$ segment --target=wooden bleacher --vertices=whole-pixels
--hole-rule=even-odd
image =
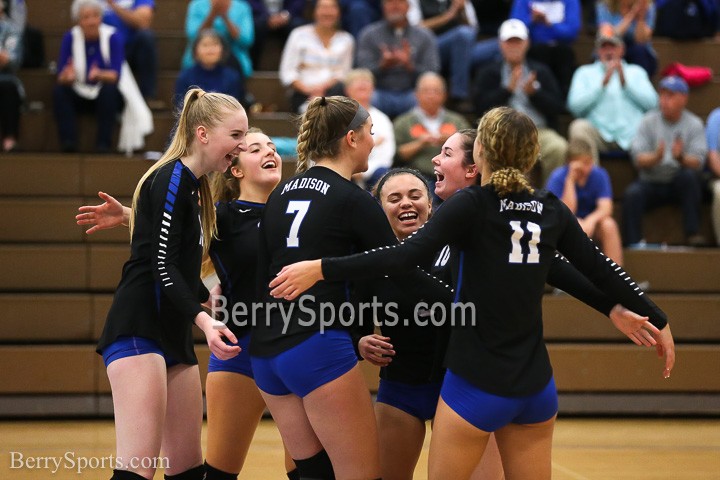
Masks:
[[[97,202],[97,190],[107,191],[127,203],[141,174],[151,165],[148,161],[116,155],[59,154],[52,110],[52,73],[44,69],[21,71],[30,102],[42,102],[43,109],[23,113],[21,146],[25,153],[0,156],[0,214],[5,219],[0,234],[0,311],[4,312],[0,333],[0,417],[65,416],[108,416],[112,408],[104,365],[94,351],[123,263],[129,255],[127,230],[118,229],[89,236],[73,222],[77,205]],[[594,414],[661,414],[720,415],[720,249],[672,249],[626,252],[627,269],[638,281],[649,281],[653,299],[669,314],[677,345],[678,363],[669,381],[661,378],[662,367],[653,350],[638,348],[611,327],[609,320],[565,295],[547,295],[544,301],[545,331],[560,393],[561,413]],[[160,61],[160,98],[170,106],[173,84],[184,46],[183,24],[187,0],[160,0],[155,21]],[[276,70],[281,46],[271,44],[261,70],[247,83],[259,102],[275,112],[255,115],[250,122],[273,135],[295,135]],[[29,24],[44,31],[48,61],[56,57],[62,33],[70,26],[70,0],[54,0],[52,10],[39,0],[28,0]],[[720,71],[720,43],[707,41],[678,44],[659,38],[654,42],[663,66],[676,59],[688,64],[704,64]],[[647,216],[648,241],[677,243],[682,239],[678,210],[667,207]],[[690,108],[704,118],[720,101],[720,85],[717,80],[692,92]],[[602,163],[610,170],[619,213],[623,190],[635,175],[626,162],[609,160]],[[147,150],[162,150],[173,121],[170,108],[155,113],[156,132],[147,139]],[[83,118],[81,152],[92,148],[93,121]],[[589,60],[593,39],[583,37],[577,44],[578,61]],[[207,363],[208,351],[199,333],[197,349],[203,369]],[[376,370],[364,369],[371,389],[376,385]],[[703,233],[711,237],[708,210],[703,213]],[[293,172],[293,162],[285,163],[285,176]]]

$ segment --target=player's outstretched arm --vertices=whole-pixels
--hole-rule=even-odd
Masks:
[[[92,225],[86,232],[88,235],[100,230],[115,228],[120,225],[128,225],[132,210],[128,207],[124,206],[112,196],[103,192],[98,192],[98,196],[105,202],[99,205],[85,206],[79,207],[78,211],[80,212],[76,217],[76,223],[79,225]]]

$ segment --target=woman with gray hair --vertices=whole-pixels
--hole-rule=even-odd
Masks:
[[[58,68],[57,83],[54,89],[54,108],[61,149],[66,152],[76,151],[78,146],[77,117],[80,112],[91,112],[95,114],[97,123],[95,146],[97,152],[104,153],[110,150],[112,135],[117,115],[122,107],[122,98],[118,88],[118,82],[122,65],[125,59],[122,40],[112,27],[103,28],[102,24],[103,4],[97,0],[75,0],[71,7],[72,18],[77,25],[63,36],[57,64]]]

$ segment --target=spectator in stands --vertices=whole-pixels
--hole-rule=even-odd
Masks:
[[[338,29],[340,16],[340,12],[337,0],[317,0],[314,10],[314,23],[298,27],[292,31],[283,49],[279,71],[280,80],[284,86],[290,88],[290,101],[292,111],[302,113],[305,109],[309,100],[319,96],[343,95],[344,91],[342,81],[352,67],[355,42],[353,36],[346,32]]]
[[[73,20],[78,24],[65,34],[62,40],[58,62],[57,84],[54,89],[54,111],[61,147],[64,152],[75,152],[78,144],[77,118],[79,111],[94,111],[97,121],[97,132],[95,147],[97,152],[109,152],[116,119],[122,105],[122,99],[118,87],[121,67],[124,61],[124,50],[120,34],[112,27],[101,25],[103,6],[99,0],[74,0],[71,8]]]
[[[157,95],[157,53],[155,36],[151,28],[154,14],[155,4],[154,0],[106,0],[106,8],[103,18],[103,23],[116,27],[124,44],[126,59],[135,77],[143,97],[149,100],[155,99]]]
[[[197,86],[208,92],[224,93],[232,96],[242,103],[245,98],[245,87],[239,72],[225,65],[224,61],[227,54],[223,41],[219,34],[214,29],[206,29],[199,32],[193,44],[193,56],[196,62],[193,66],[180,72],[175,85],[174,104],[181,110],[184,96],[191,86]]]
[[[576,216],[580,225],[588,236],[600,244],[602,251],[619,265],[623,266],[623,254],[619,228],[613,217],[613,197],[610,177],[607,171],[594,163],[591,147],[586,141],[575,139],[568,146],[567,164],[553,171],[547,183],[547,189],[561,199]]]
[[[23,87],[17,75],[17,71],[21,64],[22,58],[21,31],[18,27],[6,14],[4,10],[5,3],[0,1],[0,100],[0,137],[2,141],[2,152],[10,152],[16,149],[19,130],[20,111],[23,97]]]
[[[435,36],[427,29],[421,26],[413,26],[409,24],[407,17],[409,7],[408,0],[383,0],[383,19],[368,26],[360,33],[357,49],[357,67],[370,69],[376,78],[376,88],[372,104],[392,118],[406,112],[415,106],[416,101],[413,89],[419,76],[427,71],[440,72],[440,60]]]
[[[304,17],[305,0],[247,0],[251,7],[254,21],[254,41],[249,51],[254,69],[259,69],[268,35],[277,36],[284,42],[293,29],[308,22]]]
[[[656,36],[667,37],[679,40],[698,39],[712,37],[718,33],[718,23],[720,19],[720,4],[715,0],[697,0],[693,1],[681,0],[657,0],[655,3],[657,12],[654,32]]]
[[[227,65],[238,70],[243,77],[243,81],[252,75],[253,70],[249,52],[254,40],[254,27],[251,8],[245,0],[191,0],[188,6],[185,26],[188,43],[182,62],[182,68],[189,68],[193,65],[192,52],[192,46],[198,33],[203,29],[211,28],[217,31],[229,47],[231,53],[228,57]]]
[[[350,33],[356,38],[359,38],[360,32],[366,27],[372,23],[379,21],[382,17],[382,0],[340,0],[340,4],[342,12],[342,24],[344,29]]]
[[[613,29],[615,34],[625,41],[625,58],[627,62],[639,65],[645,69],[649,77],[653,76],[657,69],[657,56],[651,43],[655,21],[655,7],[652,0],[599,0],[596,4],[596,20],[599,31],[609,27]]]
[[[640,243],[642,239],[642,217],[645,212],[661,205],[671,203],[680,205],[683,213],[685,235],[688,245],[695,246],[703,245],[706,240],[699,235],[701,196],[701,182],[699,174],[704,165],[708,149],[703,124],[700,118],[686,109],[689,91],[687,83],[679,76],[669,76],[660,81],[660,108],[645,115],[633,140],[631,151],[634,165],[638,169],[639,179],[631,184],[625,192],[623,200],[623,235],[625,244],[630,245]]]
[[[540,161],[542,172],[542,185],[544,185],[551,172],[565,163],[568,142],[554,130],[557,126],[557,116],[564,111],[564,101],[559,87],[549,68],[540,62],[525,58],[529,46],[528,29],[520,19],[509,19],[502,24],[499,31],[499,41],[502,59],[491,63],[478,71],[474,87],[474,100],[476,111],[481,115],[495,107],[502,106],[509,106],[528,115],[537,126],[541,151]]]
[[[541,62],[549,66],[558,82],[564,98],[566,99],[575,66],[575,57],[572,45],[577,39],[581,26],[581,9],[579,0],[514,0],[510,17],[522,20],[529,29],[531,44],[528,53],[528,57]]]
[[[443,106],[447,97],[445,82],[441,76],[434,72],[427,72],[419,77],[415,91],[417,106],[394,120],[394,129],[397,146],[397,159],[400,164],[414,168],[422,173],[428,180],[433,192],[436,178],[432,161],[439,149],[449,137],[458,131],[469,127],[467,120],[460,114],[447,110]]]
[[[576,118],[569,126],[569,139],[580,138],[588,142],[593,150],[593,157],[598,164],[598,150],[603,152],[620,150],[627,151],[645,112],[656,107],[658,96],[644,69],[636,65],[628,64],[623,60],[624,46],[621,38],[609,32],[599,32],[596,42],[596,47],[598,59],[592,64],[581,66],[575,71],[568,96],[567,107]]]
[[[373,139],[375,144],[368,158],[368,171],[353,176],[354,180],[369,190],[374,186],[377,181],[392,165],[396,150],[396,145],[392,121],[381,111],[371,105],[371,100],[374,90],[374,77],[368,69],[353,69],[345,78],[345,95],[355,100],[369,112],[373,125]]]
[[[706,137],[708,145],[707,169],[708,177],[708,187],[712,196],[712,220],[716,244],[720,247],[720,108],[715,108],[708,117],[706,129]]]
[[[15,26],[16,30],[22,35],[22,33],[26,27],[27,11],[25,0],[0,0],[0,9],[4,9],[4,13]]]
[[[476,26],[476,18],[468,18],[466,11],[466,4],[471,0],[452,0],[441,2],[434,0],[418,0],[422,20],[421,25],[431,30],[436,36],[441,62],[442,70],[449,82],[449,97],[453,106],[464,111],[472,111],[467,102],[469,92],[471,56],[467,53],[473,50],[477,33]]]

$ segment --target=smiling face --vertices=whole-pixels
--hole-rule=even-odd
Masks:
[[[259,187],[271,190],[279,183],[282,173],[282,161],[273,142],[266,134],[259,132],[253,132],[246,135],[247,150],[239,154],[239,160],[236,166],[232,167],[231,172],[237,178],[240,183],[240,190],[246,189],[249,183]]]
[[[414,175],[406,173],[392,175],[383,185],[380,194],[381,205],[395,234],[398,239],[404,239],[421,227],[428,220],[431,210],[431,203],[426,185]]]
[[[444,143],[439,154],[432,159],[436,178],[435,191],[435,195],[444,200],[448,198],[460,189],[476,184],[477,170],[474,164],[466,165],[465,158],[466,154],[463,148],[462,133],[455,133]]]
[[[231,164],[234,157],[247,150],[246,137],[246,133],[248,129],[248,121],[246,112],[242,109],[225,112],[220,123],[212,128],[198,127],[199,136],[201,144],[206,145],[206,156],[209,160],[209,170],[222,172],[226,171]]]

